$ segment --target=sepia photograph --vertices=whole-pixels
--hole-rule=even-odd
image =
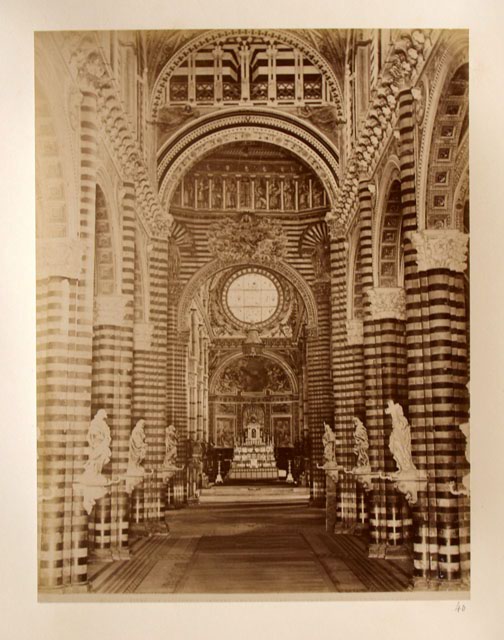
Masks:
[[[341,636],[346,640],[497,640],[503,636],[504,567],[502,470],[504,393],[503,198],[504,5],[497,0],[253,0],[85,0],[3,0],[0,7],[0,214],[2,218],[0,359],[2,375],[0,636],[19,640],[326,640]]]
[[[469,598],[471,568],[470,519],[469,36],[468,29],[408,28],[327,28],[259,28],[37,31],[34,35],[37,356],[37,570],[39,600],[208,596],[361,597],[373,594]]]

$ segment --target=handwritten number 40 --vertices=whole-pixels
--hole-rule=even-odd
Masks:
[[[461,613],[466,611],[466,605],[462,603],[462,604],[459,602],[457,602],[455,609],[455,610],[457,613]]]

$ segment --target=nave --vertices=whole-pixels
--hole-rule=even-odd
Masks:
[[[38,579],[40,593],[61,596],[96,593],[231,593],[352,591],[467,591],[470,581],[469,366],[470,362],[469,209],[469,69],[467,32],[432,29],[311,29],[49,32],[36,34],[36,65]],[[309,506],[211,501],[231,483],[288,483],[305,491]]]
[[[412,568],[410,559],[383,560],[367,558],[367,545],[361,537],[353,535],[335,535],[325,531],[325,511],[302,503],[256,503],[200,505],[170,513],[170,536],[156,535],[138,538],[131,546],[131,560],[92,564],[90,570],[91,594],[261,594],[363,592],[394,592],[407,590]]]

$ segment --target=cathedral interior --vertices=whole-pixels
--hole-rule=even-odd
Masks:
[[[109,593],[195,593],[468,591],[470,579],[469,439],[469,306],[468,33],[462,30],[227,29],[212,30],[44,32],[35,36],[37,323],[38,572],[39,594]]]

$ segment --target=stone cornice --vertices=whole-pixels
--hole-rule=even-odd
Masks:
[[[427,271],[437,269],[446,269],[456,272],[465,272],[467,265],[467,257],[469,236],[457,230],[424,230],[422,231],[411,232],[406,235],[411,241],[417,253],[416,259],[418,268],[418,271]]]
[[[406,300],[404,287],[395,287],[393,288],[377,288],[371,289],[367,292],[370,302],[370,316],[371,320],[379,320],[390,319],[405,320],[406,316]]]
[[[51,277],[60,277],[70,279],[79,279],[81,275],[82,260],[87,248],[86,242],[78,238],[50,238],[46,239],[37,239],[36,248],[37,246],[36,267],[37,280],[40,280]]]

